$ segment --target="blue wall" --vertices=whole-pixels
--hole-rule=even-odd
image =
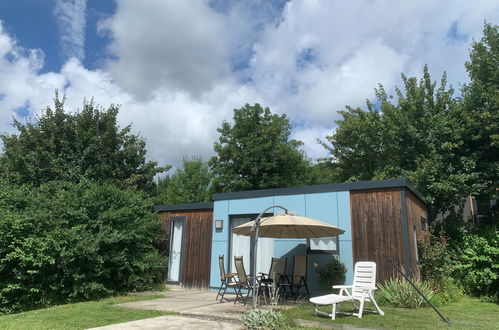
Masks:
[[[221,254],[225,255],[226,270],[228,267],[230,229],[229,216],[241,214],[257,214],[272,205],[280,205],[291,211],[295,211],[297,215],[311,217],[329,223],[342,229],[346,232],[339,236],[339,258],[348,268],[346,283],[351,283],[353,278],[352,241],[351,236],[349,191],[342,192],[333,192],[279,196],[274,196],[259,198],[236,199],[215,201],[213,220],[224,220],[223,230],[216,230],[213,225],[211,268],[210,285],[215,288],[220,287],[220,279],[218,263],[218,256]],[[307,281],[311,294],[317,294],[325,292],[319,285],[317,275],[313,267],[313,262],[324,266],[333,254],[307,254],[307,239],[274,239],[274,257],[287,257],[287,273],[292,274],[293,255],[307,255],[308,264],[307,269],[308,277]],[[277,207],[275,213],[282,212]]]

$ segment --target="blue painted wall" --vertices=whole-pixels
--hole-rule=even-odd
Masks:
[[[225,255],[225,266],[228,270],[230,227],[229,219],[231,215],[246,214],[257,214],[268,207],[274,205],[280,205],[299,215],[314,218],[331,224],[345,230],[344,234],[339,236],[339,258],[348,268],[346,283],[351,283],[353,278],[352,241],[351,236],[349,191],[333,192],[279,196],[272,196],[260,198],[221,200],[214,202],[214,220],[224,220],[223,230],[216,230],[213,225],[211,270],[210,279],[210,285],[214,288],[220,287],[220,277],[217,257],[221,254]],[[317,275],[313,267],[314,262],[323,266],[334,256],[330,254],[307,254],[307,239],[274,239],[274,257],[287,257],[287,273],[292,274],[293,255],[300,256],[307,255],[308,265],[307,264],[308,284],[311,294],[320,294],[326,292],[319,286]],[[276,213],[281,212],[280,208],[275,210]]]

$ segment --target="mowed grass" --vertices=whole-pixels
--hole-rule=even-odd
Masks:
[[[164,296],[119,296],[96,301],[84,302],[58,306],[16,314],[0,316],[0,329],[4,330],[11,329],[24,329],[28,330],[35,329],[49,329],[53,330],[64,329],[83,329],[130,321],[165,315],[168,314],[160,311],[144,310],[134,310],[121,308],[113,305],[128,302],[139,301],[160,298],[164,298]]]
[[[290,319],[301,319],[324,322],[326,324],[345,324],[366,327],[393,329],[494,329],[499,329],[499,305],[492,303],[486,303],[474,298],[464,297],[461,301],[439,308],[443,315],[452,321],[452,326],[448,325],[441,320],[434,310],[430,308],[406,309],[381,306],[381,309],[385,312],[384,316],[371,313],[367,313],[360,319],[354,316],[337,314],[336,319],[334,321],[329,318],[314,315],[314,307],[310,304],[305,304],[282,312]],[[343,310],[348,310],[350,306],[347,303],[341,304]],[[319,310],[331,313],[331,309],[324,306]],[[374,309],[371,304],[367,304],[369,309]]]

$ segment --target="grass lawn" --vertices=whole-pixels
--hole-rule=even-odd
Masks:
[[[134,310],[120,308],[112,305],[121,303],[161,298],[165,296],[121,296],[119,297],[108,298],[97,301],[86,302],[63,305],[16,314],[0,316],[0,329],[24,329],[28,330],[33,329],[83,329],[130,321],[159,316],[168,314],[160,311]]]
[[[367,313],[360,320],[356,317],[352,316],[337,314],[335,322],[329,318],[314,315],[314,307],[310,304],[305,304],[282,312],[290,319],[301,319],[333,323],[392,329],[436,329],[440,328],[465,329],[499,329],[499,305],[491,303],[485,303],[473,298],[464,297],[461,301],[450,305],[439,308],[443,315],[452,321],[452,326],[448,326],[430,307],[426,308],[410,309],[396,308],[381,306],[381,308],[385,313],[384,317],[377,314]],[[349,304],[346,303],[341,305],[343,310],[348,310]],[[324,306],[320,310],[331,312],[331,309]],[[367,304],[369,309],[375,309],[369,304]]]

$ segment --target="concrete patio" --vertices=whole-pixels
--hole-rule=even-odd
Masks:
[[[240,320],[244,312],[251,309],[251,302],[245,306],[241,303],[234,304],[235,294],[231,293],[226,293],[224,302],[220,303],[220,300],[215,300],[216,292],[185,289],[178,286],[169,286],[169,291],[155,292],[154,294],[164,295],[165,298],[119,304],[117,306],[128,309],[134,309],[157,310],[176,314],[135,321],[95,328],[101,330],[134,329],[167,329],[194,328],[199,330],[204,329],[243,329]],[[151,295],[151,292],[147,292],[146,295]]]
[[[117,305],[124,308],[135,309],[157,310],[174,313],[183,316],[190,316],[218,320],[223,320],[231,322],[238,321],[242,316],[244,312],[251,309],[250,303],[245,306],[241,303],[234,304],[235,294],[226,293],[224,297],[224,302],[220,303],[220,300],[215,300],[216,292],[185,289],[175,286],[169,286],[169,291],[163,292],[165,298],[143,301],[126,303]]]
[[[186,289],[179,286],[169,286],[169,291],[136,293],[136,295],[164,295],[165,298],[119,304],[115,306],[129,309],[159,310],[173,314],[162,316],[89,329],[93,330],[104,330],[137,329],[149,330],[172,329],[220,330],[229,330],[244,329],[240,321],[244,312],[251,310],[251,301],[245,306],[239,302],[234,305],[235,293],[226,293],[224,301],[215,300],[216,292]],[[366,329],[360,327],[337,324],[326,324],[322,322],[313,321],[297,320],[299,326],[306,328],[349,329]],[[289,308],[296,304],[289,301],[287,304],[278,306],[278,308]],[[259,308],[271,308],[265,305]]]

